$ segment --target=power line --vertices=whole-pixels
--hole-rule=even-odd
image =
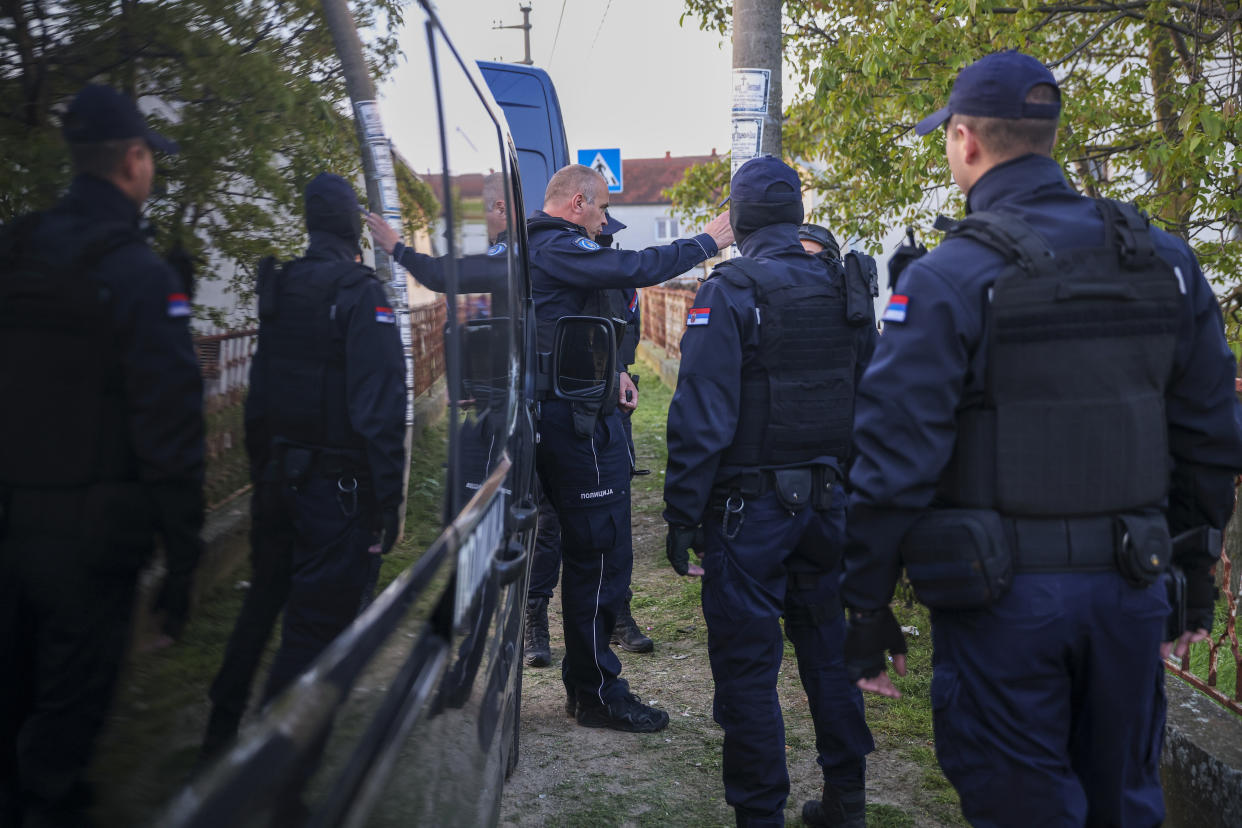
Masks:
[[[554,37],[554,40],[547,64],[549,69],[551,66],[553,57],[554,57],[565,10],[567,0],[562,0],[562,4]]]
[[[589,50],[588,49],[588,54],[593,53],[594,48],[599,36],[611,5],[612,0],[608,0],[607,4]]]

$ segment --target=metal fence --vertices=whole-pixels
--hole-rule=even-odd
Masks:
[[[670,358],[680,359],[680,340],[683,333],[688,312],[692,306],[695,292],[689,289],[672,287],[650,287],[640,291],[642,322],[641,338],[661,347]]]
[[[249,467],[244,445],[244,405],[252,359],[257,343],[257,328],[195,336],[194,343],[204,383],[204,408],[206,423],[206,465],[205,498],[209,508],[215,508],[249,488]],[[416,397],[430,389],[445,372],[444,352],[445,302],[438,300],[410,309],[410,343],[414,365],[414,393]]]

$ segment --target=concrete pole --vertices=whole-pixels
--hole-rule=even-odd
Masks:
[[[782,50],[781,28],[782,0],[734,0],[733,9],[732,65],[735,70],[744,68],[770,70],[767,113],[764,117],[760,154],[769,154],[780,159],[782,146],[781,135],[782,93],[781,84]]]
[[[355,116],[354,121],[363,160],[368,205],[371,211],[382,215],[391,222],[400,220],[393,214],[400,206],[395,203],[396,183],[392,171],[391,150],[380,124],[374,84],[363,56],[361,43],[347,0],[320,0],[343,72]],[[388,288],[398,324],[408,327],[410,323],[408,292],[404,280],[394,281],[394,271],[391,258],[377,246],[374,250],[376,273]],[[403,499],[408,493],[408,471],[412,446],[414,423],[412,407],[413,369],[411,349],[407,345],[404,349],[407,395],[407,426],[404,442],[406,473],[403,480]],[[406,512],[402,509],[399,516],[399,533],[403,535]],[[385,204],[385,189],[394,203]],[[372,120],[368,123],[367,112]]]

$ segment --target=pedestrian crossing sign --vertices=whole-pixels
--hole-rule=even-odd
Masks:
[[[612,193],[623,192],[623,175],[621,155],[619,147],[609,149],[596,149],[578,150],[577,155],[578,163],[590,167],[600,173],[608,184],[608,191]]]

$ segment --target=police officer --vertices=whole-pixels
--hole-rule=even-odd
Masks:
[[[731,181],[731,220],[742,256],[719,264],[697,293],[681,343],[681,366],[668,420],[668,465],[665,487],[668,559],[679,574],[688,575],[691,546],[703,561],[702,601],[715,688],[714,717],[724,730],[723,773],[727,801],[734,807],[738,825],[782,825],[789,787],[784,732],[776,685],[783,654],[780,618],[793,645],[816,728],[818,759],[824,774],[824,800],[808,802],[802,814],[807,824],[863,826],[865,757],[874,746],[863,716],[862,694],[848,681],[842,656],[845,622],[837,586],[845,528],[844,476],[851,453],[854,389],[875,347],[876,331],[867,319],[849,322],[845,268],[809,256],[799,244],[798,227],[803,217],[800,181],[794,170],[773,157],[746,161]]]
[[[524,646],[525,664],[534,667],[546,667],[551,661],[547,609],[559,578],[561,533],[559,518],[547,495],[541,492],[539,502],[539,519],[528,594]],[[637,388],[628,371],[635,358],[639,330],[637,288],[600,291],[602,306],[584,309],[591,314],[623,319],[625,328],[617,349],[617,367],[620,381],[619,408],[626,434],[631,467],[635,464],[629,418],[637,405]],[[654,642],[643,633],[633,618],[630,608],[632,592],[627,581],[625,601],[617,616],[609,642],[630,652],[647,653],[654,650]],[[625,224],[606,214],[604,227],[594,240],[604,248],[612,247],[614,234],[625,228]],[[629,550],[632,561],[632,542]]]
[[[83,776],[108,707],[128,640],[138,572],[150,555],[155,533],[162,534],[169,573],[156,603],[166,610],[163,633],[175,639],[185,623],[203,516],[204,435],[201,379],[188,325],[191,308],[176,274],[150,250],[140,229],[141,209],[151,192],[156,152],[175,153],[176,144],[150,130],[133,101],[110,88],[91,84],[74,97],[62,121],[75,175],[66,196],[51,210],[17,219],[0,233],[0,410],[0,676],[0,824],[88,825],[89,792]]]
[[[828,259],[837,260],[841,258],[839,245],[832,233],[827,228],[816,224],[804,223],[798,227],[798,238],[804,250],[813,255],[823,254]]]
[[[1166,596],[1171,533],[1225,525],[1233,506],[1233,478],[1242,467],[1242,432],[1234,389],[1235,366],[1213,294],[1186,242],[1152,226],[1134,207],[1078,196],[1051,155],[1062,106],[1053,74],[1034,58],[1010,50],[986,56],[960,72],[946,106],[917,124],[919,135],[944,125],[947,158],[954,180],[967,197],[967,218],[951,227],[944,244],[906,266],[884,316],[885,334],[860,389],[844,596],[851,613],[846,661],[864,689],[897,696],[886,670],[885,649],[904,673],[902,634],[888,606],[901,562],[932,615],[935,665],[931,688],[938,758],[973,825],[1158,825],[1164,816],[1158,769],[1165,706],[1160,648],[1171,606]],[[1213,590],[1209,568],[1211,555],[1172,555],[1186,580],[1189,626],[1178,647],[1211,628]]]
[[[631,465],[617,404],[607,401],[593,407],[552,399],[542,405],[537,465],[544,491],[558,513],[562,536],[562,612],[567,648],[561,671],[568,695],[567,709],[574,712],[579,725],[637,732],[657,731],[667,726],[668,713],[642,704],[619,676],[621,663],[607,645],[630,578],[631,554],[629,483]],[[601,290],[655,284],[682,273],[714,254],[733,239],[726,213],[712,220],[701,235],[634,252],[603,247],[594,240],[605,223],[608,189],[601,175],[586,166],[571,165],[558,171],[548,183],[543,211],[535,211],[528,224],[532,286],[540,351],[551,351],[556,320],[601,306]]]
[[[387,553],[396,539],[404,473],[405,373],[401,345],[390,303],[373,270],[359,263],[362,216],[353,187],[339,176],[323,172],[305,190],[305,215],[310,244],[304,257],[280,266],[270,259],[261,266],[258,285],[260,326],[246,406],[246,442],[255,486],[252,558],[256,577],[237,622],[212,692],[214,706],[204,750],[209,753],[234,734],[246,705],[250,682],[276,615],[287,596],[281,641],[262,697],[265,703],[288,686],[357,615],[379,553]]]

